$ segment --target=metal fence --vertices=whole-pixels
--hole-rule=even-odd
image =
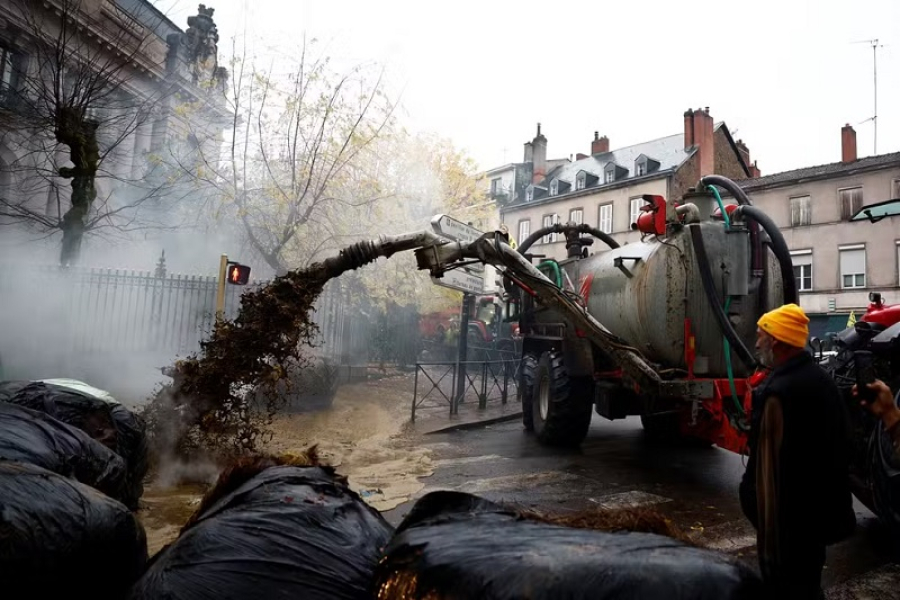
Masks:
[[[413,398],[411,408],[411,421],[415,422],[417,411],[430,408],[448,408],[451,416],[458,414],[460,404],[477,403],[478,409],[484,409],[491,403],[507,404],[510,397],[516,395],[517,389],[519,361],[515,352],[497,351],[493,359],[481,360],[420,362],[416,363]],[[462,394],[459,393],[459,376],[464,378],[462,384]]]
[[[182,355],[199,350],[201,342],[213,328],[217,285],[217,277],[167,274],[162,263],[154,272],[72,267],[66,268],[0,263],[0,341],[5,350],[39,353],[51,347],[54,352],[96,354],[124,352],[146,352]],[[315,352],[335,364],[367,366],[370,362],[411,365],[415,363],[420,344],[416,313],[397,307],[381,308],[356,291],[362,288],[337,278],[327,283],[311,315],[319,330]],[[234,319],[240,307],[241,295],[266,283],[257,280],[247,286],[226,286],[225,315]]]

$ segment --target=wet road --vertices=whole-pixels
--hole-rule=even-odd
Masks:
[[[611,422],[595,415],[589,435],[579,450],[544,449],[515,421],[484,428],[427,436],[421,440],[432,452],[434,475],[422,480],[426,486],[417,496],[439,489],[455,489],[540,510],[558,512],[594,506],[653,506],[674,520],[684,530],[691,533],[701,545],[739,555],[755,565],[754,531],[742,515],[736,492],[744,468],[741,456],[715,448],[693,448],[654,444],[646,440],[638,418]],[[830,598],[900,598],[900,568],[885,529],[865,507],[856,503],[859,526],[853,538],[830,548],[823,580]],[[411,506],[411,501],[384,515],[396,524]]]

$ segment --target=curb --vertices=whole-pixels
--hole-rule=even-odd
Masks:
[[[429,435],[475,429],[494,424],[521,419],[523,413],[519,410],[518,412],[506,414],[498,417],[494,417],[475,421],[450,425],[423,433],[423,435]]]

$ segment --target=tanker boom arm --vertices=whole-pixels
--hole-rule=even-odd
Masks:
[[[577,328],[585,332],[588,338],[616,361],[626,373],[646,389],[656,389],[663,395],[695,395],[696,391],[689,385],[673,385],[686,383],[663,381],[658,374],[635,349],[622,342],[575,301],[569,297],[518,252],[490,233],[468,244],[457,242],[426,247],[416,251],[419,269],[428,269],[434,277],[440,277],[447,267],[462,259],[477,259],[484,263],[504,269],[513,279],[524,282],[539,301],[558,310],[563,315]]]

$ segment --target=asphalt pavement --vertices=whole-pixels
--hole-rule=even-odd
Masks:
[[[543,448],[523,429],[520,421],[497,423],[480,428],[421,436],[420,443],[432,449],[433,475],[422,480],[426,487],[410,501],[384,514],[394,524],[400,521],[417,498],[431,491],[446,489],[470,492],[491,499],[548,512],[565,512],[589,507],[652,506],[667,515],[683,530],[690,533],[699,544],[742,557],[755,566],[755,533],[740,511],[737,488],[745,466],[742,457],[714,447],[702,448],[655,444],[646,439],[638,417],[612,422],[595,415],[588,437],[578,450]],[[858,529],[852,538],[830,548],[823,580],[829,599],[900,598],[900,560],[886,529],[868,509],[857,503]]]

